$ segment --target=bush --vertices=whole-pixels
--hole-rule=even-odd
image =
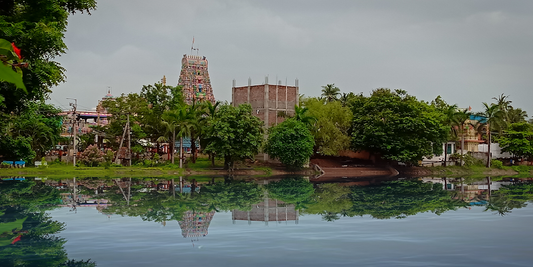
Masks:
[[[85,149],[81,154],[78,162],[88,167],[96,167],[101,163],[105,162],[105,157],[104,159],[105,154],[96,146],[95,145],[91,145]]]
[[[502,161],[494,159],[492,159],[491,162],[491,166],[494,168],[501,169],[503,168],[503,164]]]

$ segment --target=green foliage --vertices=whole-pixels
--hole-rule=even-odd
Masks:
[[[488,202],[486,209],[488,211],[494,211],[503,216],[509,213],[514,209],[526,207],[528,202],[533,201],[533,183],[521,183],[515,184],[502,186],[499,190],[494,192]]]
[[[516,156],[520,157],[529,158],[533,157],[533,127],[531,124],[524,122],[510,124],[508,129],[504,135],[499,137],[498,141],[503,152],[509,152]]]
[[[442,153],[442,143],[445,142],[450,128],[444,124],[444,115],[433,107],[409,95],[404,90],[376,89],[369,98],[361,97],[355,99],[352,108],[353,114],[351,148],[358,151],[362,150],[377,154],[386,159],[417,164],[423,157]]]
[[[301,122],[294,119],[289,119],[269,129],[269,135],[265,150],[272,158],[279,159],[281,163],[289,167],[300,168],[307,162],[313,153],[314,139],[308,128]]]
[[[340,151],[349,149],[350,138],[349,132],[351,121],[353,117],[352,113],[349,107],[343,106],[341,102],[337,101],[326,103],[315,98],[310,98],[305,100],[303,104],[309,109],[309,115],[317,119],[310,129],[312,132],[315,142],[315,152],[324,155],[338,155]]]
[[[14,50],[14,46],[8,41],[0,38],[0,82],[5,82],[14,84],[17,88],[22,89],[26,92],[26,88],[23,82],[22,78],[22,71],[18,65],[22,62]],[[0,106],[3,105],[3,96],[0,100]]]
[[[203,186],[200,191],[201,196],[201,201],[210,207],[214,207],[218,210],[229,211],[236,209],[246,211],[251,210],[252,205],[261,202],[263,195],[263,191],[256,183],[250,182],[227,180],[228,181]]]
[[[0,154],[9,159],[17,160],[21,159],[27,162],[31,162],[36,155],[35,151],[32,150],[31,145],[32,139],[29,137],[17,136],[15,139],[11,136],[5,136],[0,139]]]
[[[39,100],[44,100],[52,88],[65,80],[64,70],[54,58],[66,52],[67,47],[63,40],[67,27],[68,14],[94,10],[96,6],[96,0],[54,0],[32,1],[12,0],[14,1],[3,1],[0,16],[0,38],[13,42],[21,49],[22,59],[30,65],[22,69],[23,81],[28,91],[14,90],[14,85],[0,81],[0,96],[5,97],[5,107],[3,111],[7,113],[13,111],[17,112],[22,105],[28,101]]]
[[[60,138],[62,119],[58,114],[60,110],[51,105],[46,104],[40,101],[38,102],[28,102],[23,106],[24,110],[17,115],[12,114],[8,115],[3,115],[0,111],[0,136],[4,136],[0,142],[0,154],[9,157],[19,159],[21,158],[30,163],[37,156],[42,157],[50,149],[59,142]]]
[[[339,184],[319,184],[312,195],[311,200],[304,212],[307,214],[318,214],[322,215],[323,219],[327,221],[333,221],[339,219],[341,214],[345,214],[353,205],[350,196],[351,191],[349,187],[343,186]]]
[[[322,86],[322,97],[324,97],[328,103],[329,102],[336,101],[338,98],[339,93],[340,95],[340,89],[333,84],[327,84],[326,86]]]
[[[464,207],[466,203],[452,199],[448,192],[443,189],[441,184],[425,183],[418,180],[401,180],[395,181],[385,182],[380,185],[362,186],[358,186],[352,187],[352,197],[353,205],[352,209],[348,212],[348,216],[357,216],[370,215],[374,218],[381,219],[398,218],[398,219],[428,211],[439,215],[448,210],[454,210],[460,207]]]
[[[277,199],[289,204],[295,204],[297,209],[302,208],[311,202],[311,197],[314,192],[313,185],[307,180],[303,178],[297,177],[292,177],[288,178],[283,178],[282,180],[274,182],[267,184],[266,188],[271,198]]]
[[[258,153],[263,141],[263,122],[256,117],[252,115],[251,105],[247,104],[242,104],[236,107],[226,104],[221,106],[215,117],[210,120],[206,126],[206,137],[209,142],[205,148],[206,153],[213,153],[224,159],[224,168],[233,170],[235,161],[253,157]]]
[[[502,169],[503,169],[503,165],[502,161],[493,159],[491,161],[491,165],[493,168]]]

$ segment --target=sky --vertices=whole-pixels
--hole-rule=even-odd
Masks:
[[[249,77],[253,84],[263,84],[267,76],[270,84],[277,83],[295,85],[295,79],[299,79],[300,93],[306,96],[320,96],[323,85],[334,84],[344,92],[362,93],[367,96],[376,88],[402,89],[422,100],[431,101],[439,95],[447,102],[463,108],[472,107],[472,111],[482,111],[482,102],[493,102],[493,96],[508,95],[514,107],[523,109],[533,116],[533,109],[531,105],[533,80],[533,1],[464,0],[450,1],[393,0],[343,1],[287,0],[283,1],[205,0],[186,1],[176,0],[117,0],[109,1],[99,0],[97,9],[90,16],[84,13],[70,16],[65,41],[69,49],[66,54],[56,59],[66,70],[67,81],[53,89],[49,102],[63,109],[69,109],[69,98],[77,98],[79,110],[92,110],[109,89],[114,96],[140,92],[142,86],[157,83],[165,74],[168,85],[177,85],[182,55],[191,53],[192,40],[199,50],[192,53],[208,58],[211,83],[216,100],[231,101],[231,89],[234,78],[237,86],[246,85]]]

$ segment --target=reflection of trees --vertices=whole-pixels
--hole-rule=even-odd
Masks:
[[[380,185],[374,185],[362,187],[356,186],[352,188],[352,193],[351,198],[354,206],[347,212],[347,216],[357,216],[370,215],[375,218],[381,219],[398,218],[402,218],[419,213],[429,211],[438,215],[449,210],[455,210],[459,207],[465,207],[466,203],[451,198],[449,193],[443,189],[441,184],[425,183],[418,180],[401,180],[386,182]]]
[[[306,208],[310,204],[311,198],[314,192],[313,186],[314,185],[307,180],[303,178],[297,177],[292,177],[288,178],[285,178],[279,181],[268,183],[266,187],[270,197],[276,199],[283,201],[283,202],[296,205],[296,209],[302,209]]]
[[[533,183],[521,183],[519,184],[515,184],[503,186],[497,191],[493,192],[489,200],[486,207],[486,211],[494,211],[503,216],[512,211],[512,209],[527,207],[527,202],[531,202],[533,199]]]
[[[63,246],[67,241],[54,235],[64,229],[64,224],[53,220],[45,211],[55,207],[50,205],[59,203],[59,191],[38,181],[16,181],[0,182],[0,263],[4,266],[97,266],[89,260],[83,261],[69,260]]]
[[[169,193],[163,191],[153,190],[146,190],[145,185],[128,182],[122,183],[117,182],[116,185],[108,190],[110,193],[106,197],[110,202],[111,206],[109,206],[105,209],[106,213],[113,213],[125,216],[139,216],[144,220],[161,222],[174,220],[180,221],[186,211],[205,212],[209,212],[216,210],[249,209],[251,204],[255,204],[261,201],[262,194],[262,190],[256,183],[227,179],[226,178],[225,182],[219,182],[201,186],[200,193],[196,193],[194,189],[189,193],[176,193],[173,191]]]
[[[350,196],[351,191],[349,187],[345,187],[338,184],[319,184],[311,197],[312,200],[304,212],[308,214],[318,214],[322,215],[323,219],[327,221],[339,220],[341,215],[346,213],[353,205]]]
[[[219,210],[228,211],[236,209],[245,211],[251,209],[251,205],[256,204],[262,201],[263,191],[256,183],[229,179],[227,179],[223,182],[218,182],[210,185],[206,185],[201,188],[200,195],[201,201],[207,206],[215,208]]]

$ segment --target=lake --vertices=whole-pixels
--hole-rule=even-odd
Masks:
[[[531,249],[533,235],[529,230],[533,217],[533,209],[529,202],[533,197],[532,185],[527,180],[453,179],[430,178],[389,181],[377,179],[340,179],[336,182],[325,183],[297,177],[247,178],[184,178],[180,184],[177,176],[175,181],[158,179],[94,179],[57,181],[49,180],[3,180],[0,184],[2,195],[0,202],[0,229],[10,229],[0,237],[0,261],[7,266],[58,266],[68,260],[80,266],[173,266],[191,264],[213,266],[409,266],[530,266],[533,259]]]

